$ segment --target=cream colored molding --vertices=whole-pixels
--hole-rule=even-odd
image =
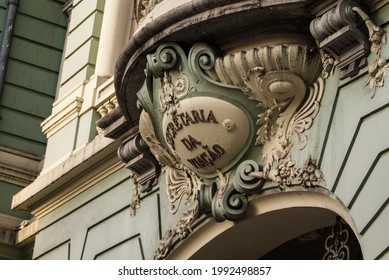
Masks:
[[[0,228],[5,229],[11,230],[15,230],[20,224],[23,220],[19,218],[12,216],[6,214],[0,213]]]
[[[211,219],[206,220],[201,227],[197,228],[188,238],[177,245],[168,257],[169,260],[183,260],[190,259],[201,250],[207,250],[210,244],[217,245],[221,245],[216,239],[229,231],[240,230],[239,234],[245,237],[245,232],[242,232],[244,226],[246,231],[255,226],[256,222],[261,221],[261,226],[267,225],[271,230],[265,230],[258,234],[255,239],[248,239],[249,244],[250,248],[256,248],[249,253],[254,255],[257,258],[266,253],[266,249],[268,250],[277,246],[276,239],[284,240],[288,240],[287,236],[291,234],[292,230],[280,232],[274,235],[274,229],[278,227],[277,225],[288,224],[288,210],[292,213],[296,209],[304,209],[305,213],[312,213],[313,210],[319,215],[320,219],[309,219],[302,225],[290,225],[291,229],[301,230],[314,222],[316,228],[323,226],[328,226],[335,221],[335,216],[338,215],[349,225],[357,236],[358,231],[353,220],[345,206],[327,190],[321,188],[314,191],[309,191],[303,188],[300,190],[296,190],[274,194],[269,194],[252,197],[249,204],[247,215],[237,224],[230,221],[219,223]],[[233,239],[236,240],[236,236],[227,234],[231,239],[223,238],[224,245],[229,243],[232,247],[228,251],[220,247],[213,247],[213,250],[220,250],[224,255],[225,260],[233,257],[238,258],[237,251],[233,249],[242,245],[242,242],[232,242]],[[272,240],[273,244],[268,242],[264,245],[263,240]],[[306,232],[296,232],[295,236]],[[249,251],[244,251],[246,259]],[[252,225],[245,228],[244,225]],[[301,218],[305,217],[303,212]],[[246,240],[248,238],[244,238],[240,241]],[[258,251],[261,247],[263,251]],[[277,223],[273,223],[276,219]]]
[[[36,234],[38,231],[38,220],[37,220],[30,223],[18,231],[16,235],[15,241],[15,245],[17,245],[36,235]]]
[[[105,116],[114,109],[119,106],[114,86],[113,76],[112,78],[108,80],[100,86],[97,90],[97,91],[94,108],[99,114],[101,118]],[[96,127],[97,130],[100,135],[105,130],[98,127]]]
[[[72,182],[65,186],[63,186],[63,191],[56,193],[52,196],[51,196],[35,209],[31,213],[38,219],[40,219],[68,202],[82,193],[88,189],[92,187],[102,180],[106,178],[122,168],[125,165],[114,156],[104,161],[104,165],[98,167],[90,170],[92,171],[87,174],[83,174],[79,177],[73,178]]]
[[[112,75],[108,74],[106,75],[93,75],[87,83],[85,84],[83,98],[84,99],[80,113],[80,115],[82,115],[87,112],[91,110],[95,109],[97,97],[99,93],[99,87],[112,77]]]
[[[66,95],[62,98],[53,103],[53,110],[51,115],[47,119],[43,121],[41,125],[42,131],[46,136],[48,138],[66,125],[73,120],[78,117],[82,106],[85,86],[89,81],[85,80],[77,86]]]
[[[4,244],[13,246],[14,244],[15,236],[16,234],[14,230],[11,230],[0,228],[0,245]],[[1,251],[1,246],[0,249]]]
[[[0,146],[0,180],[5,182],[19,186],[24,187],[31,183],[38,175],[41,169],[41,158],[36,156]]]
[[[98,87],[97,90],[96,98],[95,102],[95,106],[99,106],[107,100],[107,98],[111,98],[112,97],[116,94],[114,86],[114,77],[112,76]]]
[[[37,210],[40,214],[47,206],[47,202],[54,203],[53,198],[59,199],[59,196],[64,196],[63,201],[67,201],[73,197],[77,194],[77,188],[84,190],[90,187],[97,182],[92,179],[94,176],[100,180],[104,177],[105,172],[110,172],[111,168],[119,168],[114,163],[119,160],[116,156],[116,151],[119,144],[98,134],[94,140],[81,149],[73,153],[67,158],[54,167],[39,176],[35,181],[15,195],[12,202],[12,208],[15,209],[35,213]],[[102,173],[100,178],[98,173]],[[76,184],[77,177],[79,181]],[[73,196],[69,193],[74,193]]]

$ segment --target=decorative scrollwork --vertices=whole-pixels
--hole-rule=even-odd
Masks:
[[[266,181],[263,177],[263,174],[259,166],[254,160],[248,160],[243,162],[239,165],[235,174],[233,184],[234,182],[235,189],[242,193],[246,194],[250,194],[262,188]]]
[[[246,212],[248,204],[248,201],[246,196],[240,193],[234,188],[232,184],[229,184],[226,188],[222,195],[216,194],[213,201],[212,206],[212,215],[217,222],[221,222],[227,220],[235,221],[243,218]]]
[[[190,51],[188,56],[188,60],[190,69],[194,76],[197,76],[199,80],[203,79],[213,84],[225,87],[230,87],[229,85],[220,83],[218,81],[217,74],[216,76],[213,69],[216,65],[216,60],[221,55],[216,49],[209,45],[205,43],[199,43],[194,45]]]
[[[179,169],[169,167],[165,168],[167,184],[167,192],[169,200],[171,204],[170,211],[174,214],[176,213],[181,203],[182,199],[186,199],[185,203],[187,207],[191,207],[196,200],[201,186],[201,180],[198,176],[188,169],[184,167],[180,169]]]
[[[175,49],[174,50],[175,44],[162,44],[157,50],[154,54],[147,55],[146,75],[152,75],[156,78],[160,78],[164,77],[164,72],[173,69],[177,64],[178,60],[178,56]]]
[[[326,252],[322,260],[348,260],[350,257],[350,251],[348,245],[349,238],[350,234],[347,228],[344,228],[344,224],[340,220],[338,217],[336,222],[332,228],[332,233],[326,238],[325,245]]]

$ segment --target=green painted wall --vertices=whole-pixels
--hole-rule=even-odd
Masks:
[[[45,152],[46,139],[42,133],[40,123],[51,114],[51,107],[55,97],[59,68],[60,68],[67,26],[67,17],[63,12],[63,3],[59,1],[47,0],[35,0],[33,1],[20,1],[16,18],[9,59],[7,64],[6,81],[0,107],[0,145],[36,155],[43,156]],[[1,0],[0,5],[0,23],[4,22],[6,10],[6,0]]]
[[[15,216],[24,219],[30,219],[31,217],[32,216],[28,213],[17,211],[11,210],[11,204],[13,195],[20,191],[23,188],[8,183],[2,182],[0,180],[0,213],[7,214],[5,215]]]
[[[63,13],[63,1],[53,0],[21,0],[17,12],[9,57],[6,70],[4,87],[0,104],[0,146],[36,156],[43,157],[46,149],[46,139],[41,130],[41,122],[51,114],[52,104],[55,98],[59,70],[61,65],[62,55],[67,27],[67,15]],[[30,219],[31,215],[23,212],[11,210],[12,197],[21,190],[21,187],[0,180],[0,213],[24,219]],[[6,18],[7,6],[7,0],[0,0],[0,35],[1,43]],[[15,168],[23,168],[22,165]]]

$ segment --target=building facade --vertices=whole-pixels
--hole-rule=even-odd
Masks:
[[[50,116],[52,105],[55,99],[58,77],[61,64],[67,25],[67,16],[63,11],[64,1],[47,1],[43,0],[31,1],[5,1],[0,1],[0,33],[1,45],[0,58],[1,64],[0,69],[0,258],[9,258],[13,259],[32,258],[32,240],[21,238],[15,247],[16,234],[15,230],[25,226],[28,220],[33,218],[30,213],[22,212],[11,209],[12,197],[35,180],[41,170],[46,148],[46,136],[42,133],[40,125],[43,120]]]
[[[20,237],[31,240],[33,259],[389,259],[388,217],[387,158],[389,132],[386,123],[389,98],[386,78],[389,54],[387,42],[389,4],[387,0],[375,1],[340,0],[317,1],[309,0],[215,1],[185,0],[180,1],[75,0],[65,3],[69,16],[57,86],[51,113],[40,125],[47,141],[42,167],[36,179],[13,196],[12,209],[32,214],[25,227],[17,232],[14,246],[18,246]]]

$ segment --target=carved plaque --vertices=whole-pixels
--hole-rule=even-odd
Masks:
[[[171,151],[179,157],[182,163],[195,172],[209,174],[222,169],[233,162],[246,145],[250,131],[250,124],[245,112],[236,106],[226,101],[210,97],[196,97],[188,99],[182,100],[174,114],[165,114],[163,118],[163,135]]]

